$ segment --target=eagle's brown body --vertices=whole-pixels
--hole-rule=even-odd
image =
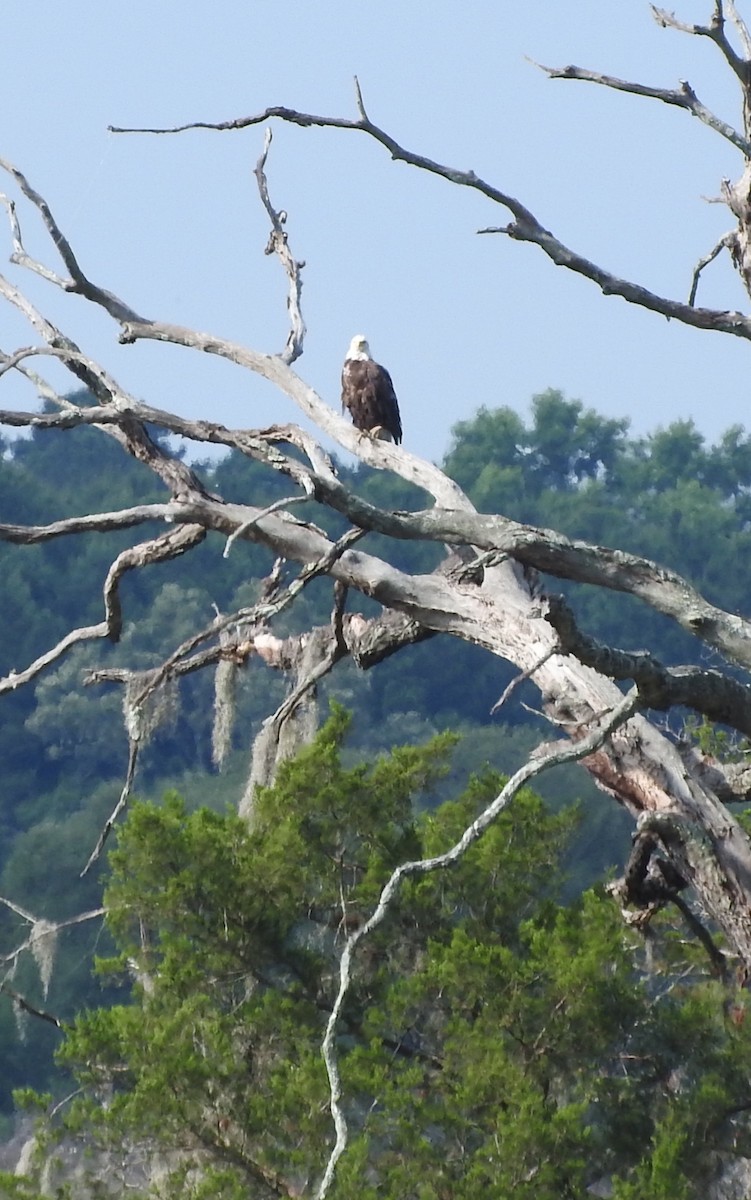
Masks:
[[[398,404],[391,378],[387,370],[371,358],[367,341],[359,335],[352,339],[342,372],[342,408],[349,411],[356,428],[377,437],[386,435],[397,444],[402,441],[402,430]]]

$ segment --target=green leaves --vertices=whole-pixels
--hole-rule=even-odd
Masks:
[[[725,1140],[747,1093],[749,1042],[742,1020],[725,1019],[721,990],[680,958],[666,926],[667,968],[659,968],[662,935],[655,932],[650,972],[635,971],[639,951],[609,899],[590,891],[574,906],[560,907],[558,860],[575,821],[569,813],[552,816],[534,795],[524,791],[453,868],[407,880],[384,923],[357,947],[353,981],[338,1028],[337,1051],[351,1142],[338,1167],[332,1195],[445,1197],[473,1200],[480,1194],[547,1200],[584,1196],[590,1184],[609,1179],[618,1197],[663,1198],[697,1196],[703,1168]],[[415,818],[415,794],[432,786],[445,768],[451,738],[399,749],[370,765],[343,766],[342,746],[349,718],[337,708],[313,744],[282,768],[277,785],[260,793],[251,829],[231,813],[187,812],[179,796],[168,795],[163,806],[135,805],[121,832],[107,895],[119,955],[103,967],[138,979],[131,1002],[81,1015],[60,1054],[85,1089],[66,1111],[67,1128],[107,1145],[146,1144],[175,1156],[159,1196],[235,1200],[315,1187],[334,1139],[320,1044],[337,987],[339,957],[346,933],[367,918],[396,863],[444,851],[496,793],[502,781],[492,774],[472,779],[459,797]]]

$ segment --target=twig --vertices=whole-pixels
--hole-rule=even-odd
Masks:
[[[11,256],[11,261],[16,264],[30,269],[48,281],[60,287],[64,290],[68,290],[71,281],[63,278],[32,259],[26,252],[23,244],[20,226],[17,216],[15,202],[4,193],[0,193],[0,202],[5,206],[8,216],[11,229],[11,237],[13,245],[13,252]]]
[[[364,123],[369,123],[369,119],[365,107],[361,88],[359,80],[356,75],[354,78],[357,108],[361,118]]]
[[[228,558],[232,546],[237,539],[244,536],[247,531],[268,515],[294,504],[306,503],[311,499],[310,495],[286,497],[278,500],[261,510],[250,519],[237,527],[227,540],[223,553],[223,558]]]
[[[66,407],[67,402],[43,377],[31,369],[18,363],[15,367],[17,373],[28,380],[35,388],[40,399],[46,402],[52,402],[61,407]],[[11,356],[0,350],[0,363],[5,363]]]
[[[528,668],[515,676],[504,690],[499,699],[495,702],[490,711],[490,715],[493,715],[502,708],[508,698],[519,685],[527,680],[554,655],[561,652],[559,646],[554,645],[545,651],[538,661],[534,663]]]
[[[105,823],[94,847],[84,867],[79,874],[79,878],[83,878],[99,858],[109,835],[120,814],[126,806],[131,790],[137,763],[139,747],[139,742],[131,737],[129,741],[128,764],[125,781],[119,798],[112,812]]]
[[[720,254],[723,249],[730,249],[735,241],[736,237],[735,233],[731,231],[723,236],[709,253],[698,261],[692,276],[692,283],[688,300],[688,305],[693,306],[695,301],[700,276],[702,271]]]
[[[330,1107],[337,1137],[315,1199],[324,1200],[332,1183],[337,1163],[347,1145],[348,1127],[341,1103],[342,1091],[335,1043],[338,1020],[351,982],[351,964],[357,944],[372,932],[384,920],[404,878],[416,874],[425,874],[445,868],[458,860],[492,823],[500,812],[528,781],[551,767],[585,757],[601,746],[610,734],[633,715],[639,704],[638,692],[633,688],[588,735],[578,742],[557,746],[543,758],[529,759],[508,781],[500,793],[466,829],[456,844],[443,854],[430,858],[403,863],[394,870],[381,892],[376,908],[368,920],[347,938],[340,960],[340,982],[337,996],[327,1023],[322,1049],[330,1084]]]

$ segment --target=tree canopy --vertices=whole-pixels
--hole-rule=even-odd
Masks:
[[[617,1197],[703,1196],[714,1169],[712,1151],[727,1150],[737,1136],[736,1112],[746,1103],[748,1032],[719,1002],[718,985],[665,921],[655,932],[648,969],[637,944],[602,891],[588,891],[567,907],[560,904],[560,854],[573,829],[572,812],[553,815],[525,789],[452,869],[406,884],[382,927],[363,946],[340,1021],[340,1059],[352,1138],[331,1195],[475,1197],[478,1193],[560,1199],[609,1178]],[[416,816],[415,795],[431,790],[446,767],[452,740],[444,734],[420,747],[400,747],[371,765],[343,766],[341,754],[348,718],[337,709],[308,748],[280,768],[277,784],[259,794],[252,830],[233,813],[189,812],[174,793],[160,806],[136,803],[120,835],[105,898],[118,955],[100,962],[100,972],[136,985],[130,1000],[80,1016],[63,1044],[62,1060],[75,1071],[81,1091],[65,1110],[64,1127],[119,1150],[121,1185],[137,1196],[142,1152],[122,1155],[122,1146],[144,1146],[160,1161],[159,1196],[259,1197],[303,1194],[323,1169],[331,1143],[320,1040],[335,997],[340,934],[365,920],[391,870],[406,858],[437,854],[451,845],[502,784],[493,772],[473,777],[460,795]]]

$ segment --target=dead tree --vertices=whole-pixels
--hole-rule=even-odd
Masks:
[[[165,501],[80,517],[64,516],[47,526],[0,525],[0,539],[21,545],[163,521],[166,531],[118,555],[104,580],[102,622],[72,631],[40,658],[0,682],[0,693],[29,683],[78,643],[119,638],[122,622],[118,587],[124,574],[190,551],[210,532],[267,545],[278,558],[301,567],[293,583],[283,587],[274,578],[256,606],[217,618],[183,645],[166,649],[162,666],[146,674],[97,670],[85,682],[116,681],[126,687],[130,765],[118,810],[125,804],[153,699],[169,682],[188,672],[214,667],[225,688],[233,669],[255,654],[295,672],[294,689],[285,704],[269,718],[254,764],[253,781],[270,779],[284,744],[284,724],[305,708],[316,682],[347,656],[366,669],[408,644],[439,632],[463,639],[507,660],[538,687],[544,711],[564,737],[588,747],[583,763],[599,786],[632,814],[640,831],[632,862],[619,889],[624,902],[643,908],[688,886],[699,913],[715,924],[742,970],[751,971],[751,846],[727,804],[747,797],[749,781],[681,751],[640,713],[626,717],[618,681],[632,680],[640,710],[685,706],[747,734],[751,733],[751,692],[729,670],[667,669],[650,654],[633,655],[597,645],[578,628],[574,614],[541,588],[540,573],[628,593],[673,620],[736,668],[751,669],[751,622],[710,604],[685,580],[666,567],[608,547],[590,545],[493,515],[479,514],[453,481],[403,448],[362,437],[293,370],[306,336],[300,305],[301,267],[290,250],[285,219],[269,200],[265,172],[269,136],[256,172],[261,196],[272,224],[268,250],[278,255],[287,275],[290,330],[284,350],[274,355],[143,315],[86,275],[50,207],[15,166],[0,162],[26,204],[39,214],[62,266],[50,267],[27,254],[14,201],[5,197],[13,245],[12,262],[65,292],[83,297],[110,316],[123,344],[149,339],[219,356],[264,377],[295,402],[320,431],[374,468],[392,471],[433,495],[433,507],[411,513],[383,511],[344,486],[320,444],[297,427],[238,431],[210,421],[190,421],[137,401],[6,278],[0,278],[1,295],[27,319],[35,343],[3,352],[0,374],[20,373],[55,411],[0,411],[0,423],[19,428],[65,429],[89,424],[151,469],[165,487]],[[365,133],[397,159],[477,192],[512,215],[510,223],[481,230],[537,245],[554,262],[593,280],[604,292],[687,324],[751,340],[751,317],[695,305],[700,273],[724,248],[747,288],[751,290],[751,38],[730,0],[716,0],[708,25],[690,27],[655,9],[659,23],[713,41],[738,79],[744,107],[740,131],[710,113],[687,82],[671,92],[572,67],[545,70],[553,78],[585,80],[683,108],[733,144],[743,161],[738,184],[722,184],[734,227],[697,265],[687,301],[663,297],[608,271],[562,243],[515,197],[478,177],[412,153],[370,120],[358,86],[356,118],[324,117],[283,108],[200,128],[235,132],[275,120]],[[230,503],[209,491],[197,472],[148,436],[149,424],[191,440],[230,447],[289,479],[290,496],[272,505]],[[272,622],[311,578],[329,576],[337,593],[330,623],[293,644],[276,637]],[[435,541],[453,549],[444,567],[429,575],[411,575],[353,545],[365,530],[400,539]],[[51,388],[40,371],[51,356],[92,396],[90,406],[76,406]],[[335,542],[304,516],[311,498],[344,516],[350,531]],[[381,604],[381,617],[367,620],[344,609],[347,591],[369,597]],[[608,732],[593,742],[587,740],[603,719]],[[615,711],[625,713],[619,726],[606,718]],[[181,129],[116,131],[178,133]]]

